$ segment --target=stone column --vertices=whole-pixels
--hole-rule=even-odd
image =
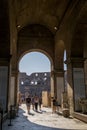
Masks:
[[[87,60],[86,58],[84,65],[85,77],[85,81],[86,93],[86,100],[87,98]]]
[[[53,100],[52,102],[53,98],[54,96],[55,98],[54,87],[54,71],[52,69],[51,74],[51,107],[53,107]]]
[[[64,91],[64,74],[63,70],[61,71],[56,70],[54,71],[55,81],[55,85],[54,89],[55,87],[54,91],[57,98],[57,100],[60,106],[61,104],[61,98],[62,94]]]
[[[9,0],[9,15],[10,29],[10,54],[12,55],[10,65],[11,72],[10,76],[11,74],[10,85],[10,99],[8,100],[10,100],[9,104],[11,105],[14,104],[12,105],[16,104],[16,89],[17,75],[17,68],[16,70],[17,66],[17,37],[18,33],[17,28],[16,18],[14,14],[15,10],[14,8],[15,2],[14,0],[14,2],[11,0]]]
[[[54,91],[54,71],[51,71],[51,98],[55,96]]]
[[[2,107],[3,111],[3,112],[7,112],[8,110],[9,95],[9,85],[10,79],[9,81],[10,75],[10,68],[9,70],[10,66],[10,59],[11,57],[10,54],[8,58],[0,58],[0,107]]]
[[[17,103],[17,88],[18,90],[17,85],[18,81],[17,83],[18,79],[17,78],[18,76],[17,69],[12,69],[11,73],[10,84],[10,91],[9,89],[10,93],[10,94],[9,98],[10,96],[9,101],[10,99],[9,103],[10,101],[9,105],[16,105]]]
[[[74,97],[73,92],[73,85],[72,72],[72,66],[71,62],[68,62],[67,65],[67,79],[66,77],[67,81],[67,90],[68,102],[70,111],[70,115],[72,115],[74,110],[74,106],[73,95]]]
[[[74,111],[80,111],[81,109],[79,103],[79,98],[85,97],[85,89],[84,74],[84,68],[83,70],[84,64],[84,59],[82,58],[83,59],[79,58],[72,58],[68,60],[67,61],[67,91],[69,106],[70,110],[70,114],[72,115]]]
[[[6,61],[9,59],[2,58],[4,59],[0,58],[0,108],[3,109],[3,113],[7,111],[8,107],[7,109],[8,102],[8,98],[9,84],[9,79],[8,81],[9,77],[9,61]]]

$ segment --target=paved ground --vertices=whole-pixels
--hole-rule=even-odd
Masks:
[[[37,112],[36,112],[32,110],[31,109],[31,114],[27,114],[26,110],[26,106],[24,104],[20,106],[19,112],[18,114],[19,116],[14,119],[12,119],[12,123],[11,121],[12,126],[8,126],[9,122],[9,120],[5,121],[3,124],[2,130],[87,130],[87,124],[76,119],[64,118],[63,116],[56,114],[52,114],[51,108],[42,108],[42,113],[41,111]]]

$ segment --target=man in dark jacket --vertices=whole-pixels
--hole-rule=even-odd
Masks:
[[[30,109],[31,101],[31,97],[29,95],[26,99],[26,103],[28,115],[30,113]]]

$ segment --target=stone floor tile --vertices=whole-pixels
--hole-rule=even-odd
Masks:
[[[19,116],[12,120],[12,126],[8,126],[9,122],[9,120],[6,120],[3,124],[3,129],[1,130],[87,130],[87,124],[81,121],[76,119],[64,118],[63,116],[56,114],[52,114],[52,112],[51,108],[47,108],[43,107],[42,109],[42,113],[41,111],[37,112],[36,112],[32,110],[31,109],[31,114],[27,114],[26,109],[26,105],[24,104],[23,103],[20,107],[18,115],[19,115]]]

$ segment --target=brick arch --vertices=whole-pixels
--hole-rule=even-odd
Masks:
[[[38,23],[36,22],[34,23],[28,23],[28,24],[24,26],[19,28],[18,33],[18,37],[22,36],[20,35],[26,36],[23,34],[26,34],[28,32],[32,34],[33,31],[33,34],[34,32],[33,37],[36,32],[37,37],[39,35],[38,32],[43,33],[42,37],[43,35],[44,37],[46,31],[46,36],[50,37],[54,37],[54,33],[52,31],[49,27],[49,26],[46,25],[42,23]],[[29,34],[28,36],[33,36]]]
[[[54,47],[55,45],[54,36],[50,30],[44,26],[43,25],[35,24],[31,24],[33,25],[29,25],[24,28],[23,29],[19,31],[18,35],[17,48],[17,61],[19,60],[22,54],[26,54],[25,53],[30,51],[31,50],[38,50],[45,54],[49,57],[50,56],[53,61],[54,59]]]

